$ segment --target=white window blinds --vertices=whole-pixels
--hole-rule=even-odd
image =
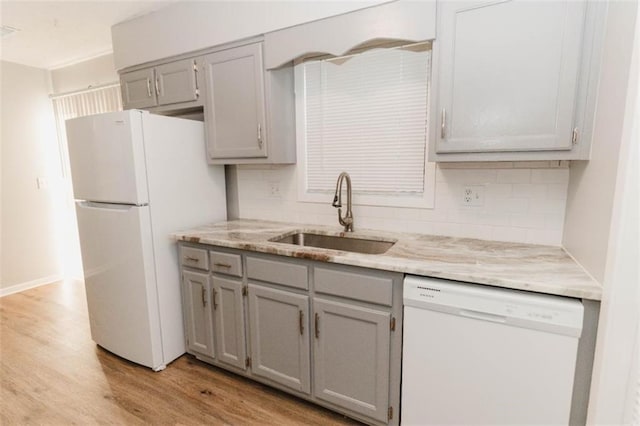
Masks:
[[[356,55],[301,64],[303,80],[304,100],[304,119],[302,123],[306,157],[306,191],[311,192],[334,191],[336,179],[340,172],[347,171],[352,177],[354,192],[374,194],[419,194],[425,192],[425,157],[427,137],[428,98],[430,76],[430,44],[423,43],[398,48],[370,50]]]
[[[119,111],[123,110],[119,83],[114,83],[109,85],[97,88],[80,91],[69,94],[57,95],[52,96],[52,98],[58,133],[58,139],[63,173],[65,177],[69,177],[69,165],[67,141],[66,137],[65,122],[68,119],[102,113]]]

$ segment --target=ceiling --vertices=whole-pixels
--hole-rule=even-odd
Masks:
[[[44,1],[16,0],[12,1],[0,0],[0,24],[20,30],[0,39],[0,59],[40,68],[53,69],[79,62],[112,52],[111,29],[112,25],[159,9],[177,0],[153,1],[140,0],[136,1]]]

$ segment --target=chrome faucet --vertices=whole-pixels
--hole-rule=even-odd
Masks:
[[[332,206],[338,208],[338,219],[340,224],[344,226],[345,232],[353,232],[353,224],[352,201],[352,190],[351,179],[348,173],[342,172],[338,177],[336,186],[336,190],[333,201]],[[341,210],[342,206],[341,196],[342,194],[342,183],[346,178],[347,190],[347,211],[345,216],[343,219]]]

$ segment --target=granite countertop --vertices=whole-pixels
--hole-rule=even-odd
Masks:
[[[364,254],[271,242],[270,239],[295,232],[308,231],[329,235],[345,235],[339,227],[252,220],[236,220],[213,224],[172,234],[177,240],[315,260],[426,276],[586,299],[601,300],[602,288],[587,272],[560,247],[428,235],[367,230],[357,230],[347,236],[377,240],[398,241],[385,254]]]

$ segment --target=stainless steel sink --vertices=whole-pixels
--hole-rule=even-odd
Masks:
[[[348,237],[325,235],[312,233],[300,232],[289,235],[274,238],[269,241],[280,243],[290,244],[307,247],[312,247],[337,250],[369,254],[382,254],[389,250],[395,243],[394,241],[385,241]]]

